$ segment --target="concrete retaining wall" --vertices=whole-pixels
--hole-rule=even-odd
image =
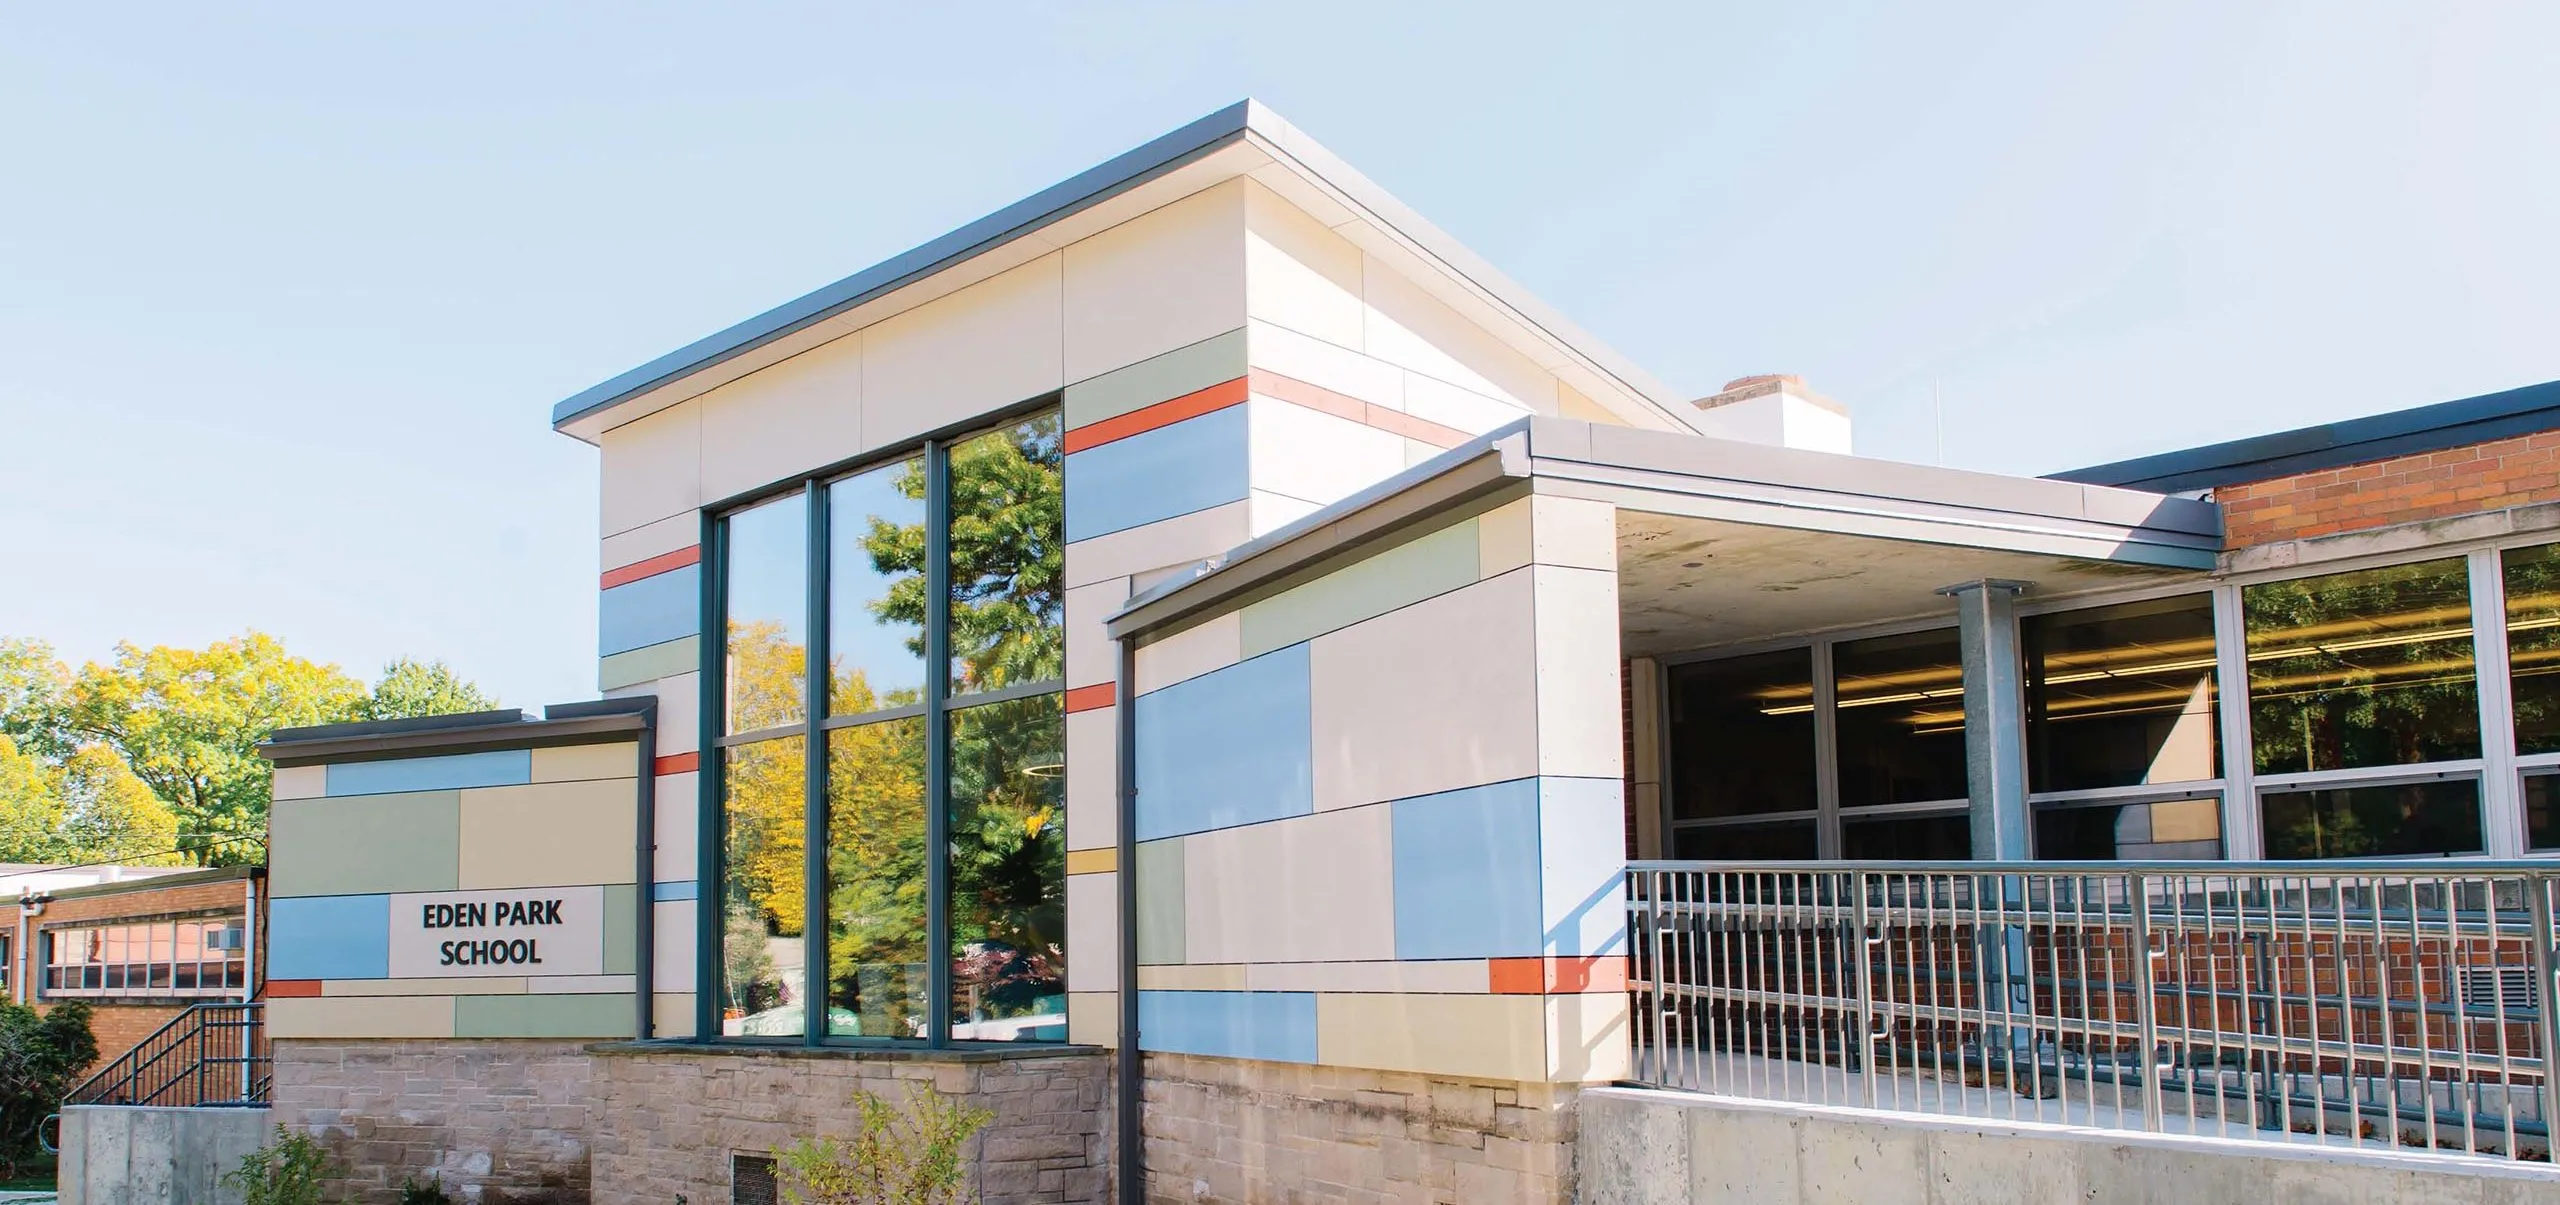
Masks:
[[[63,1109],[58,1180],[62,1205],[239,1205],[240,1193],[220,1187],[220,1177],[238,1167],[242,1158],[266,1143],[273,1127],[269,1110],[240,1108],[168,1108],[121,1106],[74,1106]]]
[[[2551,1168],[2418,1153],[2266,1145],[2219,1139],[2122,1134],[2055,1126],[1888,1114],[1637,1089],[1590,1089],[1582,1096],[1578,1159],[1582,1205],[1683,1205],[1733,1201],[1793,1205],[1976,1205],[2073,1201],[2197,1205],[2213,1202],[2435,1205],[2560,1205],[2560,1173]]]

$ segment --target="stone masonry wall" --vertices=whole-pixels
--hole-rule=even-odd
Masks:
[[[964,1098],[997,1114],[966,1154],[976,1194],[966,1199],[997,1205],[1034,1202],[1085,1203],[1110,1199],[1110,1056],[1080,1052],[1028,1058],[1012,1054],[926,1055],[879,1052],[777,1050],[750,1054],[712,1049],[618,1046],[596,1048],[593,1200],[599,1205],[664,1205],[682,1198],[704,1205],[729,1201],[729,1157],[733,1152],[762,1154],[812,1135],[850,1136],[861,1128],[855,1095],[867,1091],[896,1102],[918,1088]]]
[[[1145,1142],[1150,1203],[1319,1201],[1369,1205],[1512,1205],[1565,1205],[1572,1200],[1578,1086],[1481,1081],[1392,1072],[1151,1053],[1147,1055]]]
[[[334,1157],[330,1200],[362,1205],[394,1203],[404,1177],[436,1178],[456,1200],[484,1205],[580,1205],[588,1200],[591,1060],[581,1042],[522,1040],[338,1040],[276,1040],[272,1106],[277,1124],[313,1131]]]

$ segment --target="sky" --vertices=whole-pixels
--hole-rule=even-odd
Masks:
[[[44,638],[76,666],[125,642],[200,645],[253,627],[368,679],[395,656],[443,659],[514,706],[591,697],[595,665],[596,453],[547,427],[553,402],[696,338],[894,254],[1245,96],[1257,97],[1603,341],[1693,397],[1746,373],[1793,372],[1852,409],[1861,454],[2032,474],[2560,379],[2560,5],[2536,2],[2013,4],[1007,3],[951,5],[18,5],[0,19],[0,524],[0,634]]]

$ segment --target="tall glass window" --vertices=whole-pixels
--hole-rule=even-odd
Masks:
[[[2265,775],[2413,764],[2479,757],[2481,747],[2466,563],[2456,558],[2248,586],[2242,593],[2249,675],[2249,704],[2256,770]]]
[[[2211,595],[2193,595],[2031,616],[2019,622],[2025,663],[2030,791],[2076,791],[2212,779],[2220,775],[2215,708],[2215,652]]]
[[[1961,650],[1956,629],[1935,630],[1842,642],[1833,650],[1841,797],[1843,808],[1964,799],[1967,795]]]
[[[803,489],[726,516],[720,528],[723,736],[718,1033],[745,1039],[1064,1040],[1063,573],[1061,421],[1053,412]]]
[[[2502,555],[2508,649],[2517,753],[2523,755],[2560,753],[2560,544],[2506,550]]]
[[[1665,680],[1672,747],[1670,807],[1674,849],[1683,857],[1734,858],[1810,858],[1815,856],[1818,796],[1815,693],[1810,649],[1793,649],[1672,667]],[[1797,816],[1791,821],[1739,824],[1732,821],[1771,816]]]

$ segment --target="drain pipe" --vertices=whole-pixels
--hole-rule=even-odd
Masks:
[[[1118,656],[1115,717],[1118,800],[1115,861],[1120,963],[1119,967],[1117,1079],[1118,1201],[1123,1205],[1144,1205],[1142,1062],[1139,1046],[1136,849],[1135,727],[1134,723],[1135,649],[1129,637],[1115,640]]]

